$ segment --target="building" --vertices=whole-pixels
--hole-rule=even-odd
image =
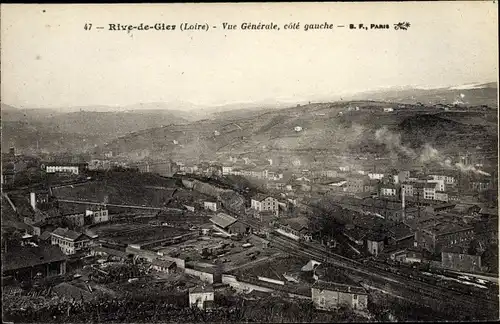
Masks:
[[[396,196],[397,192],[397,191],[396,187],[390,184],[385,184],[381,186],[380,191],[380,195],[383,196]]]
[[[303,239],[307,241],[311,241],[312,237],[308,229],[308,219],[305,217],[296,217],[294,218],[286,219],[281,221],[277,230],[277,232],[283,235],[298,241],[298,240]]]
[[[444,248],[456,246],[466,246],[471,242],[474,237],[474,232],[473,227],[463,224],[461,224],[447,220],[442,217],[437,216],[424,220],[420,220],[417,226],[419,227],[415,234],[415,247],[423,248],[433,253],[440,253]]]
[[[442,191],[436,191],[434,196],[434,200],[440,201],[443,202],[448,202],[449,200],[448,194],[446,192]]]
[[[423,198],[429,200],[435,200],[436,194],[436,187],[434,184],[430,183],[426,183],[423,188]]]
[[[384,243],[385,237],[382,235],[378,233],[371,233],[366,237],[367,247],[367,251],[372,255],[376,256],[382,252],[384,248]]]
[[[379,173],[373,172],[372,173],[368,173],[368,178],[369,176],[370,180],[380,180],[384,178],[384,174],[383,173]]]
[[[197,286],[189,290],[189,303],[190,307],[197,307],[202,310],[208,309],[212,308],[214,301],[214,290],[212,286]]]
[[[414,196],[414,187],[412,183],[407,182],[403,182],[401,185],[401,190],[404,192],[405,196],[411,197]]]
[[[260,212],[261,211],[270,211],[274,212],[276,216],[279,214],[279,207],[278,200],[275,198],[271,196],[262,194],[259,194],[251,198],[251,208]]]
[[[22,245],[17,244],[7,245],[2,252],[2,276],[11,276],[20,281],[30,280],[36,278],[42,278],[63,275],[66,273],[66,267],[67,257],[63,254],[59,248],[42,242],[34,243],[30,242]]]
[[[233,167],[231,166],[222,166],[222,175],[228,175],[232,174],[233,170]]]
[[[217,212],[217,202],[209,202],[205,201],[204,204],[204,209],[206,210],[210,210],[216,212]]]
[[[231,216],[224,213],[219,213],[209,220],[213,223],[213,228],[224,235],[229,236],[240,234],[244,234],[250,232],[250,228],[237,220],[237,219]]]
[[[33,209],[35,211],[40,208],[40,209],[44,209],[49,206],[49,194],[48,190],[43,192],[37,192],[39,193],[31,192],[30,195],[30,204]]]
[[[103,207],[104,208],[101,208],[93,210],[86,210],[86,216],[92,216],[93,225],[94,224],[96,224],[105,222],[109,221],[109,214],[107,208]]]
[[[441,253],[441,260],[443,268],[460,271],[469,272],[482,272],[481,259],[481,255],[472,255],[467,253],[464,248],[456,246],[455,247],[445,248]]]
[[[442,181],[447,185],[455,185],[456,183],[456,181],[454,175],[450,174],[443,174],[439,173],[441,174],[433,174],[429,175],[433,180],[437,180]]]
[[[318,280],[311,286],[311,296],[313,304],[317,309],[324,310],[334,310],[339,308],[343,305],[355,310],[366,310],[368,306],[368,294],[366,290],[348,278],[340,274],[336,269],[324,267],[322,264],[315,269],[315,276]]]
[[[167,273],[171,273],[175,272],[177,267],[175,262],[171,261],[164,260],[158,259],[156,259],[151,262],[151,268],[159,272]]]
[[[391,107],[386,107],[382,109],[384,110],[382,111],[387,112],[392,112],[395,110]]]
[[[365,181],[364,177],[354,177],[356,178],[351,178],[347,179],[347,182],[345,187],[345,191],[351,193],[361,193],[364,191],[364,187]]]
[[[90,246],[91,240],[87,235],[70,230],[66,228],[58,228],[51,233],[51,241],[52,245],[58,245],[65,255],[71,255],[84,250]]]
[[[88,168],[88,164],[86,163],[50,163],[45,166],[46,173],[68,173],[76,175],[80,174],[80,173]]]

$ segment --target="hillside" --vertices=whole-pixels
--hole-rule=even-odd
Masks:
[[[11,145],[25,152],[36,151],[38,142],[38,149],[49,152],[68,151],[85,151],[96,145],[100,145],[117,137],[135,131],[153,128],[165,125],[186,123],[187,120],[169,111],[156,110],[107,112],[95,111],[82,111],[66,113],[50,109],[18,109],[14,107],[2,104],[2,151],[6,151]]]
[[[84,152],[96,146],[104,143],[100,136],[89,134],[80,134],[59,132],[55,129],[40,123],[35,122],[13,121],[2,121],[2,137],[1,141],[2,147],[2,152],[7,152],[9,147],[13,146],[19,151],[26,153],[34,153],[37,149],[47,152],[56,152],[71,151],[75,153]]]
[[[367,101],[352,102],[320,103],[270,111],[246,118],[223,120],[206,120],[184,125],[173,125],[137,132],[117,139],[102,148],[133,157],[141,156],[183,158],[190,157],[214,159],[218,156],[228,154],[236,155],[241,154],[261,158],[278,154],[288,154],[292,156],[305,156],[312,159],[316,156],[320,159],[329,155],[373,153],[384,154],[390,149],[383,139],[377,139],[375,135],[380,128],[387,127],[404,141],[411,143],[414,148],[425,143],[445,149],[455,142],[463,148],[476,146],[475,133],[483,142],[495,137],[495,132],[488,131],[484,127],[467,124],[467,113],[475,117],[475,123],[486,115],[494,115],[494,111],[478,114],[471,112],[457,112],[458,116],[464,123],[453,120],[454,111],[446,112],[448,118],[433,116],[443,111],[435,107],[425,107],[414,105],[402,105]],[[382,108],[392,106],[395,111],[390,113],[384,112]],[[470,142],[463,142],[462,137],[468,134],[472,136],[466,137]],[[447,141],[443,141],[443,135],[447,136]],[[295,130],[296,126],[300,127],[300,131]]]
[[[467,85],[435,89],[399,88],[390,89],[361,93],[351,97],[351,99],[372,100],[394,102],[414,104],[418,102],[431,105],[438,104],[454,104],[454,103],[474,106],[485,105],[494,108],[498,108],[497,95],[498,87],[495,81],[490,83]]]

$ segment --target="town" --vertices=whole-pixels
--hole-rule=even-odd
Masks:
[[[2,323],[324,323],[353,322],[486,322],[499,320],[498,191],[498,16],[491,1],[394,2],[372,3],[240,4],[85,5],[1,4],[1,207]]]
[[[424,166],[398,170],[386,165],[352,157],[338,157],[337,161],[357,161],[362,163],[311,163],[299,156],[287,158],[279,154],[256,158],[226,154],[215,161],[146,160],[129,163],[112,150],[88,159],[83,155],[54,154],[38,156],[18,154],[13,147],[2,155],[2,261],[5,292],[13,306],[33,307],[36,303],[51,305],[53,299],[82,303],[136,294],[185,299],[185,304],[213,315],[223,310],[222,301],[232,297],[255,302],[263,297],[312,302],[312,311],[328,312],[348,309],[354,320],[404,318],[402,314],[377,312],[376,305],[387,305],[388,301],[400,299],[428,310],[433,317],[483,318],[494,313],[498,296],[498,210],[492,194],[497,186],[497,172],[482,159],[467,153],[446,159],[456,168],[431,168]],[[440,299],[439,308],[434,307],[436,299]]]

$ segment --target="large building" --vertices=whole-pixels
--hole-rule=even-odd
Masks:
[[[18,280],[22,281],[37,278],[51,277],[65,274],[67,258],[58,247],[49,245],[42,242],[35,243],[31,242],[24,242],[23,244],[7,245],[2,254],[2,276],[12,276]]]
[[[64,254],[68,255],[72,255],[89,247],[91,242],[90,238],[86,234],[80,233],[64,228],[58,228],[52,232],[51,237],[51,244],[59,246]]]
[[[442,260],[442,266],[447,269],[468,272],[482,272],[481,259],[481,255],[470,254],[461,247],[455,246],[456,247],[446,248],[441,252]]]
[[[77,175],[88,168],[88,164],[86,163],[50,163],[45,166],[46,173],[67,173]]]
[[[368,294],[365,289],[346,277],[340,274],[337,269],[325,267],[321,265],[315,269],[317,281],[313,284],[311,289],[313,305],[320,310],[333,310],[345,306],[352,309],[359,310],[365,310],[368,306]]]
[[[275,215],[279,215],[279,207],[278,200],[275,198],[271,196],[262,194],[260,194],[251,198],[251,208],[257,211],[271,211],[275,213]]]
[[[473,227],[448,220],[438,216],[434,216],[426,220],[420,220],[417,226],[418,228],[415,234],[415,246],[421,248],[425,249],[433,253],[441,253],[444,248],[458,246],[466,246],[471,242],[474,237],[474,231]]]
[[[214,301],[214,288],[211,286],[197,286],[189,290],[189,303],[190,307],[197,307],[203,310],[212,308]]]

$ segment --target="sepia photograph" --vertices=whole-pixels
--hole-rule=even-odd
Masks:
[[[0,4],[1,148],[1,221],[2,323],[237,323],[450,322],[497,321],[499,317],[498,166],[498,5],[496,1],[450,1],[382,2],[121,4]]]

